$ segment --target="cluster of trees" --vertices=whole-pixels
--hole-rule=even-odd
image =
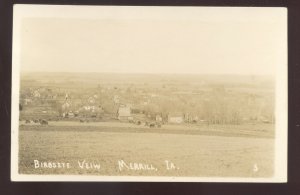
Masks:
[[[161,113],[164,115],[174,112],[196,116],[201,120],[214,124],[239,124],[245,120],[263,120],[273,122],[274,120],[274,101],[271,96],[255,95],[247,93],[237,92],[226,92],[226,90],[215,90],[213,89],[200,95],[189,94],[179,95],[160,96],[151,99],[150,103],[142,107],[141,109],[151,113]]]

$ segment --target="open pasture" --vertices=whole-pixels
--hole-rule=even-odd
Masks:
[[[170,126],[166,126],[160,129],[143,128],[120,123],[106,125],[100,122],[98,125],[84,124],[73,125],[53,122],[48,126],[26,125],[21,125],[19,133],[19,173],[24,174],[72,174],[122,176],[141,176],[199,176],[203,177],[207,176],[238,177],[271,177],[273,173],[274,143],[272,133],[267,134],[262,132],[268,132],[274,128],[266,126],[249,134],[250,129],[240,126],[242,130],[234,129],[228,129],[227,133],[222,132],[216,126],[206,131],[202,128],[197,129],[189,128],[179,130]],[[130,170],[124,169],[120,170],[118,164],[121,159],[127,163],[137,163],[150,164],[157,170]],[[34,160],[41,162],[62,162],[70,164],[70,168],[35,168]],[[82,161],[101,165],[101,169],[91,168],[81,168]],[[171,170],[166,167],[166,160],[173,163],[177,168]],[[238,135],[238,131],[243,133]]]

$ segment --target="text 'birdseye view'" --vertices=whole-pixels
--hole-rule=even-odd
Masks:
[[[279,182],[284,180],[285,161],[286,115],[285,77],[277,74],[286,71],[285,54],[277,55],[285,52],[285,12],[261,9],[239,8],[214,8],[217,10],[203,8],[139,7],[98,6],[94,7],[84,6],[16,6],[14,29],[14,61],[12,106],[14,114],[12,116],[12,166],[13,178],[24,180],[65,180],[60,176],[73,176],[78,182],[84,175],[99,181],[140,181],[176,181],[217,181],[237,181],[244,178],[254,181],[270,181],[275,177]]]

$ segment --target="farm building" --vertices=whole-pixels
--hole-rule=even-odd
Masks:
[[[171,123],[177,123],[175,124],[183,123],[184,119],[183,114],[179,113],[170,113],[168,116],[168,122]]]
[[[131,112],[131,108],[129,106],[121,105],[118,110],[118,119],[121,120],[128,120],[132,119]]]

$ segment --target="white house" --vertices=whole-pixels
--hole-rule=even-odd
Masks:
[[[118,119],[121,120],[130,120],[132,118],[131,113],[131,108],[129,106],[121,105],[118,110]]]
[[[170,113],[168,116],[168,122],[171,123],[177,123],[175,124],[183,123],[184,121],[184,119],[183,114],[179,113]]]

